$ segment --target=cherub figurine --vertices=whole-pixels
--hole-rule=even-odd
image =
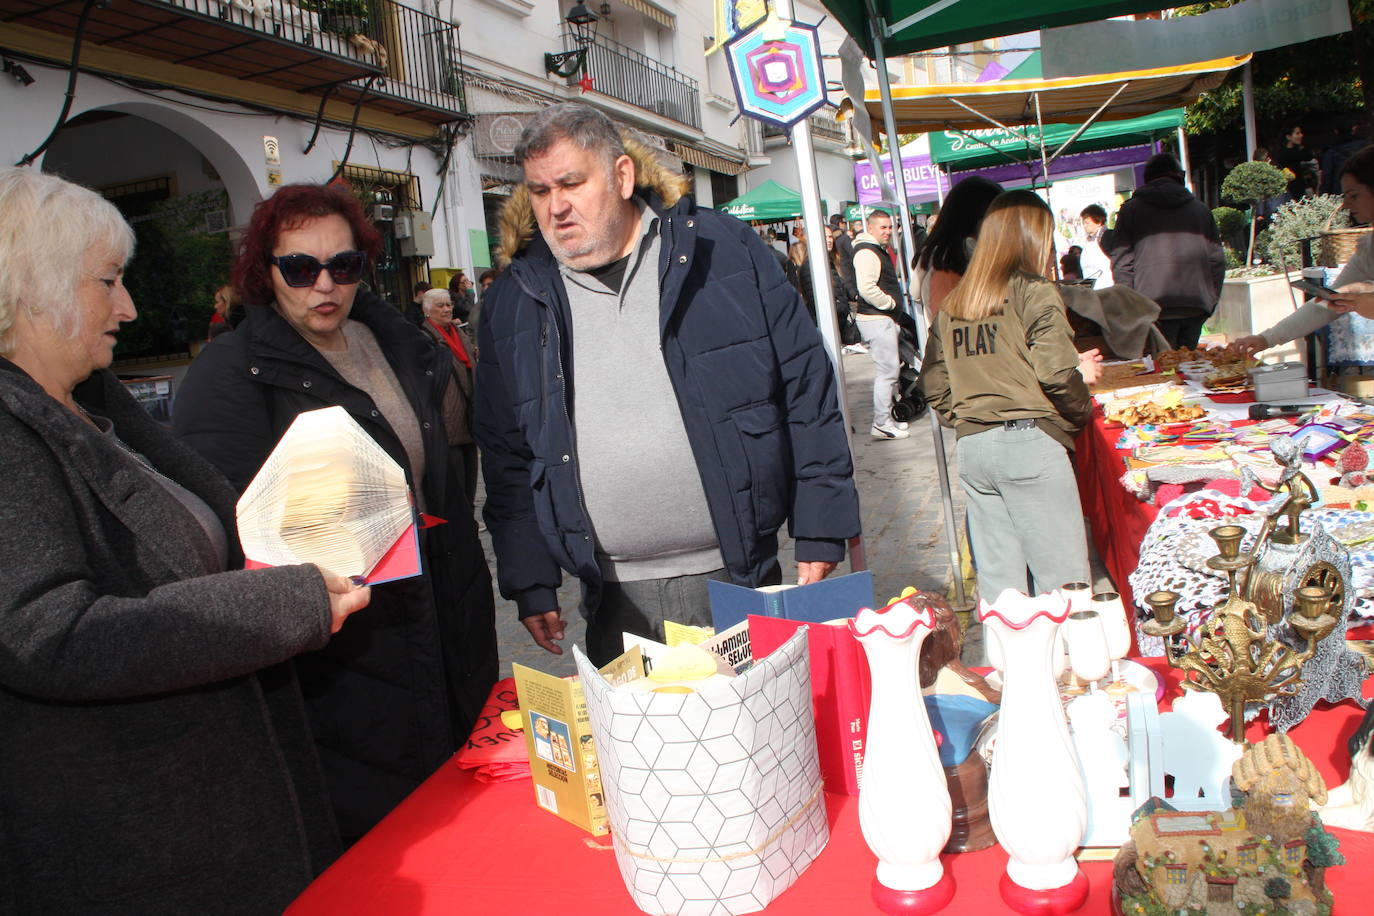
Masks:
[[[1255,485],[1275,495],[1265,508],[1267,515],[1255,543],[1257,549],[1271,538],[1279,543],[1296,544],[1300,539],[1299,516],[1318,499],[1317,489],[1300,469],[1302,445],[1290,436],[1282,436],[1271,440],[1270,449],[1276,462],[1283,467],[1279,480],[1273,487],[1259,480],[1248,466],[1243,469],[1241,477],[1242,493],[1247,491]],[[1287,518],[1286,528],[1276,530],[1279,515]]]

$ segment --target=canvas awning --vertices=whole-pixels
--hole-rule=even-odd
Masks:
[[[755,189],[731,201],[716,207],[742,220],[760,222],[773,222],[799,217],[802,213],[801,194],[773,180],[768,180]]]
[[[990,118],[1005,125],[1018,125],[1096,120],[1127,120],[1190,104],[1203,92],[1218,86],[1230,70],[1249,61],[1249,54],[1172,67],[1056,79],[1007,80],[978,84],[942,84],[891,88],[896,129],[904,133],[934,132],[952,129],[987,129]],[[882,124],[883,115],[880,92],[865,92],[865,104],[876,123]]]
[[[967,131],[940,131],[929,135],[931,160],[953,170],[965,170],[1003,164],[1010,158],[1021,159],[1040,158],[1042,133],[1033,123],[1022,130],[1012,131],[992,127]],[[1069,152],[1079,153],[1145,144],[1164,135],[1171,135],[1183,124],[1184,112],[1183,108],[1175,108],[1138,118],[1094,124],[1082,133],[1070,146]],[[1077,124],[1047,124],[1043,131],[1043,144],[1050,149],[1056,149],[1071,137],[1077,129]]]
[[[1024,0],[996,3],[985,0],[821,0],[822,4],[863,48],[869,58],[876,59],[871,25],[877,22],[884,57],[895,57],[933,48],[953,45],[1051,27],[1069,25],[1134,13],[1154,12],[1160,9],[1160,0]]]

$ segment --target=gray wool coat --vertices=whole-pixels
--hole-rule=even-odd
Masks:
[[[323,580],[312,565],[251,572],[220,572],[209,540],[191,515],[123,450],[72,415],[14,365],[0,359],[0,657],[0,913],[207,914],[277,913],[338,854],[338,841],[289,658],[328,642],[330,617]],[[164,474],[202,498],[221,518],[234,551],[233,492],[211,466],[156,425],[109,372],[98,372],[75,392],[87,411],[111,418],[120,437]]]

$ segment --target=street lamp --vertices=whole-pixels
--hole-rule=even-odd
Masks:
[[[578,47],[574,50],[544,54],[546,73],[568,78],[584,70],[588,46],[595,40],[596,24],[600,18],[582,2],[577,2],[570,10],[565,19],[571,29],[573,39]]]
[[[594,41],[596,25],[600,18],[579,0],[571,9],[565,19],[572,29],[575,41],[580,46],[584,47]]]

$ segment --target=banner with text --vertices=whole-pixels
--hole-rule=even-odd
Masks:
[[[948,192],[950,185],[948,177],[943,175],[932,161],[928,152],[915,150],[915,143],[902,150],[903,171],[909,202],[916,203],[934,200]],[[874,205],[884,200],[877,174],[869,162],[860,160],[855,163],[855,180],[859,204]],[[884,156],[879,159],[890,183],[894,178],[890,156]]]

